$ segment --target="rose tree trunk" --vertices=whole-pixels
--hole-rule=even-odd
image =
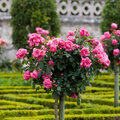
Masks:
[[[59,98],[59,120],[64,120],[64,115],[65,103],[65,96],[64,95],[60,95]]]
[[[114,70],[115,74],[115,76],[114,83],[115,81],[114,92],[114,107],[118,107],[119,105],[119,65],[118,67],[115,63],[115,69],[114,67],[115,71]]]

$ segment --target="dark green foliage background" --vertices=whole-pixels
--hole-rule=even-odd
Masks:
[[[115,23],[118,24],[119,30],[120,28],[120,0],[106,0],[105,6],[102,13],[102,21],[100,26],[101,28],[102,33],[106,32],[104,31],[109,31],[111,27],[111,23]]]
[[[16,48],[24,48],[26,47],[27,39],[28,41],[27,34],[30,33],[35,32],[35,28],[38,27],[42,27],[42,28],[50,31],[50,36],[55,36],[59,35],[60,31],[60,22],[59,17],[56,11],[56,5],[55,0],[13,0],[12,8],[11,9],[11,13],[12,17],[11,24],[13,28],[13,32],[12,36],[13,40],[13,44],[14,44]]]

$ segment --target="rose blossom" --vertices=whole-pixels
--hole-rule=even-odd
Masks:
[[[51,45],[50,48],[51,53],[52,52],[56,52],[57,50],[57,46],[55,45]]]
[[[37,79],[39,75],[40,71],[37,71],[36,69],[31,73],[31,77],[34,79]]]
[[[23,77],[25,80],[29,80],[31,78],[29,69],[28,71],[25,72]]]
[[[54,67],[54,62],[52,60],[48,62],[48,63],[50,67]]]
[[[119,49],[114,49],[113,51],[113,55],[116,56],[120,55],[119,54]]]
[[[32,56],[33,54],[33,58],[37,58],[37,60],[39,60],[44,56],[45,56],[46,51],[44,50],[34,48],[33,51]]]
[[[51,77],[53,73],[51,72],[48,76],[45,72],[44,76],[43,74],[42,77],[44,80],[47,79],[51,79]]]
[[[76,32],[72,31],[67,32],[69,33],[67,37],[72,36],[76,35],[75,34],[75,33]]]
[[[89,36],[89,32],[84,28],[82,28],[81,30],[80,28],[80,33],[79,33],[81,36],[82,37],[88,36],[87,37]]]
[[[117,29],[118,27],[116,23],[112,23],[111,26],[111,28]]]
[[[64,48],[65,46],[65,40],[60,39],[59,42],[60,48]]]
[[[65,43],[65,45],[66,51],[72,50],[71,49],[73,45],[74,44],[70,41],[66,40]]]
[[[104,35],[106,39],[110,39],[111,37],[111,33],[110,35],[109,31],[108,31],[104,33]]]
[[[82,60],[80,64],[81,67],[89,68],[92,64],[90,59],[87,57],[86,58],[82,58]]]
[[[0,40],[0,45],[5,46],[6,45],[6,41],[5,41],[1,39]]]
[[[49,89],[50,88],[52,87],[52,81],[49,80],[51,79],[45,79],[43,82],[44,87]]]
[[[88,48],[82,48],[80,52],[80,55],[83,57],[89,56],[90,52]]]
[[[21,48],[21,50],[20,48],[16,54],[16,58],[19,59],[23,59],[24,58],[26,54],[28,54],[26,49]]]
[[[99,39],[98,39],[95,38],[91,40],[91,42],[93,46],[97,46],[99,43]]]
[[[59,39],[58,38],[54,38],[52,41],[52,45],[58,46],[59,44]]]
[[[74,41],[74,37],[72,36],[70,36],[66,39],[69,41],[73,42]]]
[[[116,35],[120,36],[120,30],[117,30],[116,33]]]
[[[100,39],[102,41],[106,40],[105,39],[105,35],[102,35]]]
[[[117,45],[118,41],[115,39],[113,39],[112,42],[113,45]]]

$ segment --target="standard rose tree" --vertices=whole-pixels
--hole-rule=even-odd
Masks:
[[[110,66],[113,71],[114,71],[115,75],[115,85],[114,89],[115,87],[114,94],[115,94],[114,97],[114,105],[115,107],[119,106],[119,74],[120,58],[120,30],[117,30],[118,27],[117,24],[113,23],[112,22],[110,31],[105,32],[101,37],[101,41],[103,42],[102,44],[105,49],[105,50],[107,53],[111,62],[111,65]]]
[[[37,33],[32,33],[28,35],[28,39],[29,37],[28,43],[30,47],[29,49],[19,49],[17,53],[16,52],[16,57],[19,59],[23,59],[23,63],[26,64],[24,78],[26,80],[33,79],[33,84],[38,84],[45,87],[46,92],[50,92],[52,90],[52,94],[55,99],[56,99],[55,103],[57,104],[57,99],[59,99],[59,120],[64,120],[64,107],[65,96],[67,96],[78,99],[78,104],[80,104],[80,100],[81,96],[80,93],[84,90],[85,90],[86,85],[90,85],[90,80],[92,76],[93,79],[93,76],[99,73],[99,69],[103,69],[108,67],[110,64],[110,62],[106,53],[105,53],[101,43],[100,44],[99,40],[94,38],[90,36],[89,32],[84,28],[75,31],[70,31],[68,35],[66,40],[64,40],[60,38],[54,38],[56,37],[50,38],[49,36],[49,32],[40,28],[36,28]],[[55,110],[56,120],[57,118],[57,106],[56,107],[55,105],[56,112]]]

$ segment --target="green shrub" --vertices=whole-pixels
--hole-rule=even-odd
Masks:
[[[102,13],[102,21],[100,27],[101,25],[101,29],[102,33],[106,31],[109,31],[110,29],[111,23],[117,23],[119,27],[120,30],[120,0],[106,0],[105,6]]]
[[[37,27],[41,27],[45,29],[50,31],[50,35],[53,36],[57,36],[60,32],[60,21],[56,11],[56,5],[55,0],[13,0],[12,8],[11,9],[11,13],[12,17],[11,24],[13,28],[13,33],[12,37],[13,39],[13,43],[17,49],[22,47],[22,48],[26,47],[27,39],[27,34],[33,32],[35,32],[35,28]]]

